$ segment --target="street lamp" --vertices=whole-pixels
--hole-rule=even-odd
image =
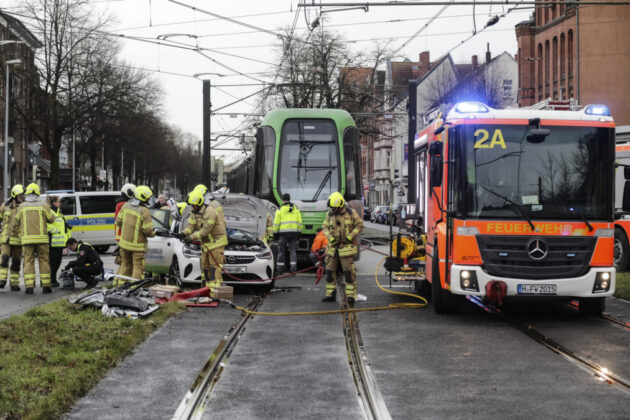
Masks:
[[[6,201],[8,194],[9,183],[8,179],[9,175],[8,164],[8,144],[9,122],[9,102],[10,96],[9,81],[9,77],[10,65],[22,63],[20,59],[14,59],[6,61],[6,72],[5,95],[5,124],[4,147],[4,180],[3,197],[3,201]]]

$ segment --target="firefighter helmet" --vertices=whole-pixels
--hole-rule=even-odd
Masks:
[[[342,195],[338,192],[333,192],[330,196],[328,200],[328,207],[335,208],[340,208],[344,206],[345,205],[345,201]]]
[[[122,196],[126,197],[129,199],[133,198],[135,194],[136,187],[133,183],[128,183],[122,186],[121,192]]]
[[[188,198],[188,204],[196,206],[200,206],[203,205],[204,201],[204,197],[202,192],[201,194],[201,191],[197,191],[193,190],[190,194]]]
[[[151,189],[147,186],[143,185],[136,187],[134,195],[136,199],[140,200],[141,202],[145,202],[150,199],[153,195],[153,193]]]
[[[38,196],[40,195],[40,190],[39,186],[35,183],[32,183],[28,185],[25,191],[25,195],[34,194]]]
[[[194,187],[193,192],[199,192],[202,196],[206,194],[208,192],[208,188],[203,184],[199,184]]]
[[[14,185],[11,191],[11,197],[13,198],[17,198],[17,196],[25,194],[25,192],[24,188],[22,184],[17,184],[15,185]]]

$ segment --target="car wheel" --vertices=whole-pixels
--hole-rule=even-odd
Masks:
[[[605,297],[599,297],[597,298],[583,298],[579,299],[579,310],[583,315],[592,316],[601,316],[605,309]]]
[[[110,247],[109,245],[101,245],[97,246],[94,246],[95,251],[100,254],[103,254],[107,252]]]
[[[169,283],[174,283],[182,289],[184,285],[182,280],[180,271],[177,259],[173,257],[173,261],[169,269],[169,274],[168,272],[169,279]]]
[[[431,299],[434,309],[437,314],[444,314],[457,313],[461,302],[460,297],[455,295],[448,291],[443,289],[441,285],[441,280],[439,268],[439,260],[438,245],[436,242],[432,259]]]
[[[616,270],[620,272],[625,271],[627,267],[628,263],[629,255],[630,251],[630,247],[628,243],[628,238],[625,232],[622,228],[616,227],[614,233],[614,265]]]

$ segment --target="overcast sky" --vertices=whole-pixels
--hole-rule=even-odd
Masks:
[[[203,52],[216,63],[194,51],[163,46],[121,38],[122,57],[129,65],[149,70],[162,83],[165,93],[164,104],[165,120],[201,137],[202,133],[201,106],[202,83],[200,79],[209,78],[214,85],[258,83],[218,64],[220,63],[257,79],[270,81],[273,74],[255,74],[271,72],[280,40],[272,34],[258,31],[204,14],[201,10],[233,18],[239,21],[272,31],[291,26],[297,12],[297,33],[306,32],[306,22],[313,22],[321,8],[297,9],[298,0],[180,0],[184,4],[196,7],[197,11],[167,0],[92,0],[93,7],[111,13],[115,19],[109,30],[113,33],[156,40],[158,36],[168,34],[182,34],[168,40],[215,50]],[[443,7],[439,6],[383,6],[370,8],[367,13],[362,10],[340,11],[324,14],[324,25],[341,33],[353,49],[369,50],[376,42],[389,43],[396,50]],[[429,50],[433,61],[473,33],[473,6],[450,6],[431,24],[400,51],[401,55],[417,62],[420,51]],[[512,11],[493,26],[452,51],[455,62],[470,62],[471,55],[476,54],[483,60],[488,41],[493,57],[505,50],[513,55],[517,48],[514,25],[529,18],[532,8]],[[215,87],[211,91],[213,110],[259,90],[260,86]],[[215,115],[212,119],[213,136],[242,127],[244,116]],[[478,6],[475,11],[477,31],[483,27],[491,16],[508,12],[507,6]],[[224,112],[243,113],[253,112],[254,99],[225,108]],[[20,0],[0,0],[0,7],[15,6]],[[197,80],[193,75],[201,73],[217,73],[222,75],[200,75]],[[249,59],[234,57],[225,54],[238,55]]]

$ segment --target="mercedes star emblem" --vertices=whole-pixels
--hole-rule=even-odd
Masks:
[[[547,244],[544,240],[536,238],[532,238],[527,244],[526,248],[530,258],[535,261],[539,261],[544,259],[547,255],[549,250]]]

